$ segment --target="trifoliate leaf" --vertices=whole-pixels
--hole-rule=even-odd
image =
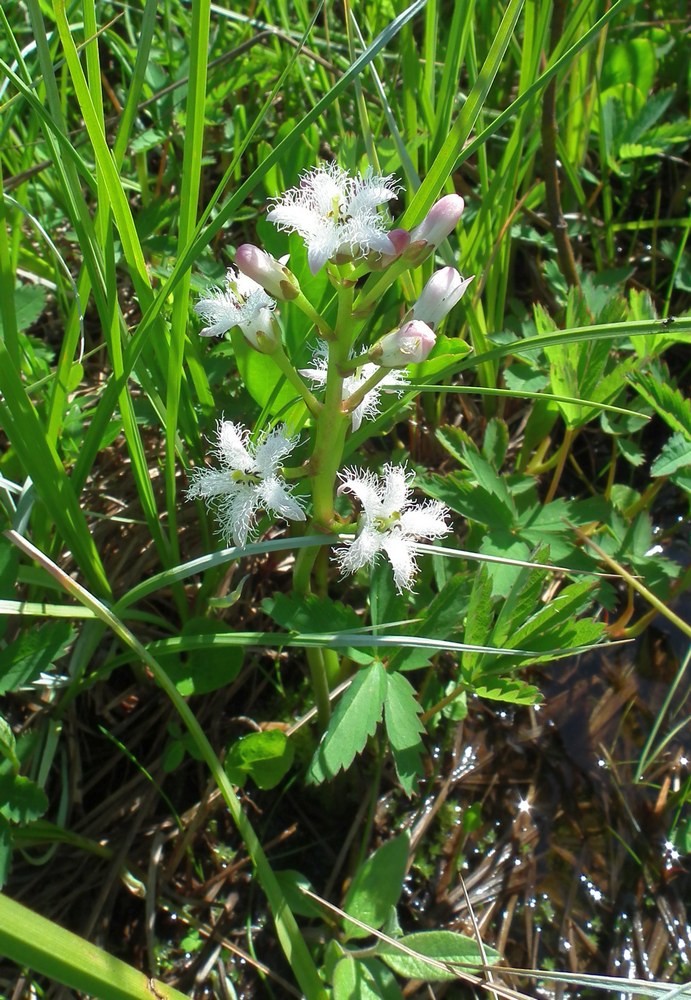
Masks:
[[[376,661],[370,665],[359,670],[338,703],[311,763],[307,775],[308,783],[318,783],[333,777],[342,769],[348,768],[356,754],[363,750],[368,738],[374,734],[383,714],[383,704],[387,689],[387,675],[381,662]]]
[[[397,672],[387,674],[387,691],[385,703],[385,723],[398,776],[404,791],[409,795],[414,791],[418,778],[422,772],[421,751],[423,746],[419,736],[426,731],[420,719],[421,708],[416,698],[414,689],[405,676]]]

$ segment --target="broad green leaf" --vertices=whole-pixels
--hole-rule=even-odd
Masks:
[[[676,433],[664,445],[660,454],[651,467],[650,473],[652,477],[668,476],[680,469],[686,468],[691,465],[691,439],[687,438],[682,434]]]
[[[406,870],[410,843],[409,835],[404,833],[384,844],[368,857],[356,873],[350,885],[342,908],[349,914],[374,929],[380,929],[399,899]],[[344,927],[347,938],[361,938],[369,936],[369,931],[346,921]]]
[[[45,306],[46,293],[44,288],[37,284],[26,284],[15,287],[14,300],[17,330],[21,332],[29,328],[40,316]],[[3,332],[3,325],[2,316],[0,313],[0,337]]]
[[[27,777],[15,774],[1,774],[0,779],[0,813],[8,820],[22,824],[38,818],[47,810],[49,804],[45,792],[33,781]]]
[[[251,777],[257,786],[263,789],[270,789],[278,785],[291,766],[294,758],[294,746],[281,730],[268,730],[262,732],[252,733],[239,739],[230,747],[224,762],[225,771],[231,781],[236,785],[243,786],[247,776]]]
[[[311,633],[323,631],[326,623],[330,631],[351,631],[360,627],[361,620],[353,609],[339,602],[314,595],[303,597],[293,597],[280,593],[274,597],[265,599],[262,603],[262,607],[277,624],[290,631],[298,633]],[[391,578],[390,568],[387,575]]]
[[[450,579],[439,593],[435,596],[421,620],[410,628],[409,634],[429,638],[449,639],[459,631],[467,602],[467,583],[464,575],[458,574]],[[429,652],[423,649],[401,649],[392,656],[389,662],[389,671],[418,669],[429,662]]]
[[[443,963],[459,963],[459,972],[481,969],[484,964],[482,954],[475,939],[450,931],[439,930],[411,933],[400,938],[400,943],[419,954]],[[457,978],[454,971],[436,967],[425,962],[423,958],[415,957],[396,949],[394,945],[381,941],[377,948],[378,955],[396,972],[402,976],[429,981],[443,981]],[[494,964],[500,961],[501,955],[494,949],[486,945],[484,949],[487,962]]]
[[[413,793],[422,770],[421,754],[422,744],[420,737],[425,728],[420,719],[421,707],[416,698],[414,688],[402,674],[396,671],[387,675],[387,691],[384,710],[385,724],[398,776],[404,791],[409,795]]]
[[[19,770],[19,760],[16,753],[16,740],[12,729],[6,719],[0,715],[0,755],[9,761],[12,767],[15,772]]]
[[[434,349],[427,360],[419,364],[409,366],[411,381],[416,382],[424,379],[428,380],[440,373],[444,372],[456,361],[466,356],[470,350],[470,345],[456,338],[450,339],[442,335],[437,337]]]
[[[280,417],[287,426],[289,433],[297,431],[304,422],[306,410],[304,402],[300,399],[296,391],[288,382],[271,357],[253,349],[238,330],[232,330],[231,337],[239,372],[248,391],[261,408],[271,415]]]
[[[177,658],[166,665],[166,671],[182,695],[187,696],[212,692],[232,682],[239,675],[244,659],[244,653],[241,647],[213,647],[213,637],[231,634],[234,630],[224,623],[202,618],[195,618],[186,622],[181,629],[181,636],[188,637],[208,636],[208,647],[191,651],[184,658]]]
[[[373,735],[383,715],[383,705],[387,689],[386,671],[380,661],[374,661],[371,665],[360,669],[338,703],[309,767],[307,777],[308,783],[318,783],[333,777],[342,769],[348,768],[356,754],[363,750],[369,737]]]
[[[22,632],[16,639],[0,652],[0,694],[14,690],[38,678],[41,673],[48,670],[54,661],[64,654],[67,645],[72,641],[74,634],[68,621],[53,621],[30,631]]]
[[[383,625],[388,622],[401,620],[405,616],[407,602],[405,598],[398,593],[395,587],[393,575],[388,563],[378,559],[371,571],[369,596],[370,608],[370,617],[373,626]]]
[[[366,962],[347,954],[337,962],[333,976],[333,1000],[403,1000],[403,996],[391,972],[384,966],[372,959]]]

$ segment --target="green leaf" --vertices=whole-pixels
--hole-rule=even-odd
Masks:
[[[517,678],[498,676],[479,684],[474,687],[474,692],[478,697],[512,704],[529,705],[536,705],[544,699],[538,688]]]
[[[24,776],[13,774],[1,774],[0,779],[0,813],[8,820],[19,823],[29,822],[43,815],[47,809],[49,803],[44,791],[32,780]]]
[[[466,624],[463,641],[470,645],[489,645],[488,640],[494,615],[492,600],[492,581],[486,565],[481,565],[475,576],[469,602],[466,618]],[[472,674],[472,669],[477,662],[479,654],[465,651],[461,655],[461,663],[464,674]]]
[[[470,347],[467,343],[456,338],[451,339],[441,335],[436,338],[434,348],[427,360],[419,364],[409,366],[411,382],[417,382],[423,380],[429,380],[438,374],[446,371],[453,363],[466,356],[470,352]]]
[[[306,633],[323,632],[328,625],[328,631],[351,631],[360,627],[361,620],[353,609],[339,602],[313,595],[298,598],[279,593],[273,598],[268,598],[262,601],[262,607],[277,624],[290,631],[298,633]]]
[[[46,292],[42,286],[35,284],[17,285],[14,295],[14,302],[17,330],[21,332],[29,328],[41,315],[45,306]],[[2,316],[0,313],[0,337],[3,333],[3,325]]]
[[[459,963],[459,972],[468,971],[468,967],[475,969],[484,965],[482,954],[475,939],[449,931],[438,930],[434,931],[413,933],[400,938],[400,943],[419,954],[441,962]],[[430,981],[444,981],[458,978],[451,968],[447,971],[426,963],[423,958],[414,957],[396,949],[394,945],[387,942],[380,942],[377,949],[378,955],[396,972],[402,976]],[[487,963],[496,964],[502,958],[494,948],[484,946]]]
[[[407,630],[408,634],[427,638],[450,639],[460,628],[467,601],[467,583],[464,575],[456,574],[445,585],[432,601],[421,620]],[[389,662],[389,671],[418,669],[429,662],[430,652],[424,649],[401,649],[392,656]]]
[[[208,636],[208,646],[190,651],[185,658],[172,660],[166,666],[166,671],[182,696],[189,696],[213,692],[231,683],[240,673],[244,659],[243,649],[238,646],[213,648],[213,637],[231,634],[234,630],[226,624],[205,618],[194,618],[186,622],[181,629],[181,637],[198,637],[203,641]]]
[[[657,459],[653,462],[650,472],[652,477],[668,476],[680,469],[685,468],[691,465],[691,440],[686,438],[683,434],[675,433],[666,443]]]
[[[285,734],[279,730],[268,730],[257,733],[252,733],[239,739],[232,745],[225,758],[224,767],[229,779],[236,785],[243,786],[247,777],[251,777],[258,787],[267,790],[277,786],[291,766],[294,758],[294,748]]]
[[[383,714],[383,705],[387,690],[387,676],[381,661],[376,661],[369,666],[360,669],[338,703],[310,765],[307,776],[308,783],[318,783],[334,777],[339,770],[348,768],[356,754],[363,750],[368,738],[374,734]]]
[[[691,401],[683,396],[679,390],[674,388],[659,375],[652,373],[639,373],[629,375],[629,381],[639,393],[657,412],[673,431],[681,433],[687,441],[691,441]]]
[[[417,780],[422,773],[421,751],[423,745],[419,736],[426,730],[420,719],[421,707],[415,696],[415,690],[406,678],[399,672],[387,673],[387,691],[384,710],[385,724],[398,776],[405,793],[410,796],[416,788]]]
[[[0,715],[0,753],[5,759],[9,760],[15,772],[19,770],[20,763],[16,753],[16,740],[11,727],[4,717]]]
[[[365,962],[350,955],[346,955],[337,962],[333,976],[333,1000],[403,1000],[403,996],[391,972],[384,966],[372,959]]]
[[[509,440],[508,426],[503,420],[493,417],[488,421],[482,448],[482,452],[484,456],[496,470],[501,469],[505,458]]]
[[[295,914],[312,919],[322,919],[324,914],[322,907],[315,901],[304,894],[300,889],[307,889],[314,892],[312,884],[301,872],[291,869],[284,869],[273,872],[291,911]]]
[[[357,872],[348,890],[343,906],[346,912],[376,930],[380,929],[399,899],[407,866],[410,843],[409,835],[405,833],[384,844],[369,856]],[[345,920],[344,930],[347,938],[361,938],[369,936],[369,931]]]
[[[14,690],[34,680],[43,672],[48,670],[56,659],[64,654],[66,647],[73,639],[74,633],[68,621],[54,621],[20,634],[16,639],[0,652],[0,694]]]

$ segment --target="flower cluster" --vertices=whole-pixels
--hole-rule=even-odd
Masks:
[[[398,591],[413,589],[418,543],[442,538],[450,530],[447,507],[436,501],[415,502],[411,497],[413,474],[403,465],[385,464],[382,476],[352,468],[338,473],[348,425],[353,432],[379,413],[382,392],[401,394],[408,383],[407,366],[424,363],[435,347],[439,325],[464,294],[471,280],[449,266],[433,272],[418,298],[396,326],[367,347],[355,347],[379,295],[405,270],[418,267],[456,227],[464,207],[460,195],[444,195],[412,230],[392,228],[387,206],[398,197],[398,187],[391,177],[367,173],[353,177],[334,162],[305,172],[298,185],[273,202],[266,216],[280,231],[299,233],[306,246],[309,269],[314,274],[326,266],[338,299],[337,318],[317,313],[287,265],[254,245],[240,245],[223,289],[214,289],[194,307],[206,323],[201,336],[222,336],[237,326],[254,350],[266,355],[303,401],[316,429],[312,453],[300,467],[287,470],[281,465],[297,444],[282,424],[252,442],[244,425],[220,420],[214,450],[219,468],[193,469],[187,497],[203,499],[216,513],[224,540],[243,547],[255,527],[260,509],[289,520],[306,521],[305,504],[285,479],[308,477],[312,487],[314,523],[322,530],[338,531],[343,525],[334,512],[335,492],[350,495],[360,511],[333,553],[344,575],[373,564],[382,552],[390,561]],[[296,370],[284,350],[276,306],[287,301],[306,315],[321,337],[309,367]],[[357,280],[369,270],[381,273],[376,282],[359,289]]]

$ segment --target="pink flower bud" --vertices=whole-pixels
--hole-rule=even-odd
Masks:
[[[445,267],[435,272],[425,285],[421,294],[412,309],[411,318],[415,320],[420,320],[432,327],[436,327],[461,298],[474,276],[464,279],[454,267]]]
[[[235,256],[235,262],[239,270],[262,287],[269,295],[280,301],[288,301],[297,298],[300,293],[300,287],[297,279],[290,270],[266,252],[251,244],[243,244],[237,250]]]
[[[411,231],[411,243],[423,242],[432,247],[438,246],[455,228],[462,214],[464,207],[464,201],[462,197],[456,194],[444,196],[434,204],[420,224]]]
[[[409,364],[418,363],[425,361],[435,344],[436,336],[434,332],[426,323],[419,320],[411,320],[398,329],[391,332],[379,340],[372,348],[369,353],[370,361],[384,368],[401,368]]]
[[[407,249],[410,243],[410,231],[400,228],[389,231],[388,235],[389,249],[385,249],[378,253],[371,253],[368,255],[367,262],[371,270],[376,272],[384,270],[400,257]]]
[[[272,308],[262,307],[256,311],[250,320],[239,324],[245,338],[252,347],[260,353],[267,354],[273,354],[280,344],[281,340],[280,328],[276,320]]]

